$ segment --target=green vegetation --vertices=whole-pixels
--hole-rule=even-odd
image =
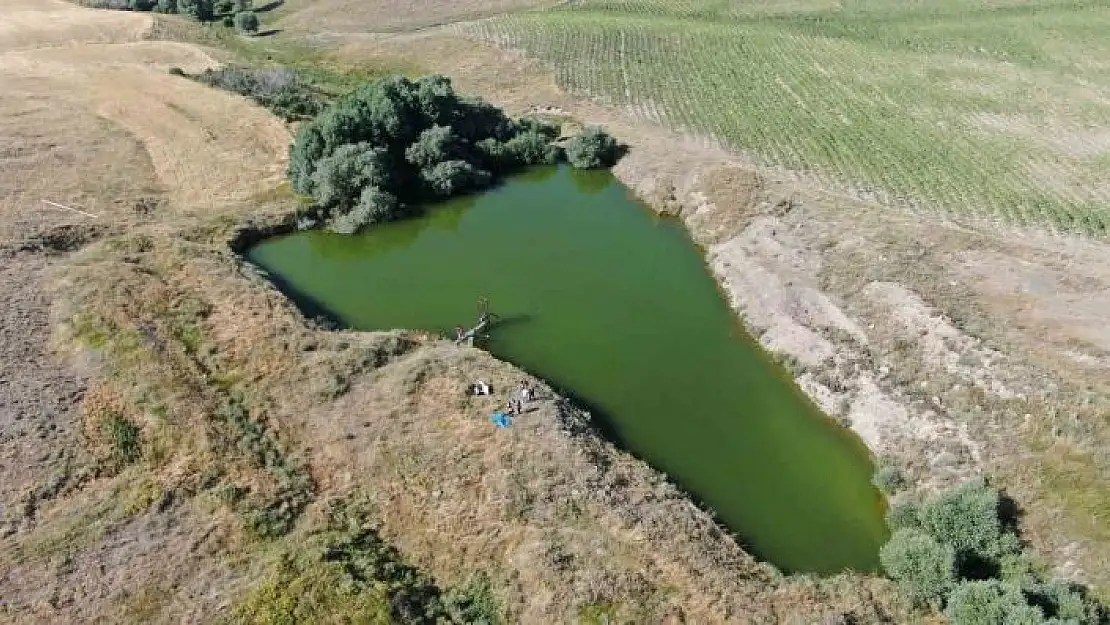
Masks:
[[[619,147],[614,139],[597,128],[591,128],[582,134],[571,138],[566,144],[565,149],[568,162],[577,169],[593,169],[611,167],[619,157]]]
[[[1032,554],[1024,550],[1014,525],[1014,514],[1009,501],[984,481],[978,480],[958,486],[921,503],[906,503],[893,509],[889,518],[894,533],[880,554],[883,567],[910,599],[921,605],[943,606],[952,625],[1000,625],[1047,624],[1098,625],[1110,622],[1110,616],[1104,607],[1089,597],[1082,587],[1046,579]]]
[[[325,95],[297,72],[282,68],[270,68],[260,69],[236,67],[224,67],[216,70],[207,69],[202,73],[192,77],[207,85],[248,97],[287,121],[293,121],[311,118],[320,112],[325,104]]]
[[[426,76],[414,81],[396,75],[365,86],[334,103],[311,122],[301,127],[291,151],[289,174],[294,191],[313,199],[314,210],[303,222],[309,225],[323,223],[336,232],[350,234],[367,225],[401,217],[417,204],[486,188],[502,176],[529,165],[558,163],[565,155],[554,142],[560,131],[556,125],[533,119],[512,120],[497,108],[481,100],[457,96],[448,77]],[[596,128],[583,137],[570,139],[575,150],[572,165],[592,168],[614,163],[618,155],[616,141]]]
[[[257,15],[254,11],[243,11],[236,14],[234,18],[235,27],[242,33],[251,34],[257,33],[260,26],[260,21]]]
[[[244,517],[246,527],[256,538],[267,539],[285,535],[291,531],[300,515],[315,495],[315,484],[306,467],[292,461],[260,423],[251,419],[241,399],[232,393],[216,411],[214,422],[224,430],[224,439],[235,445],[232,451],[245,458],[252,466],[269,474],[275,480],[271,493],[246,496],[246,489],[232,486],[233,490],[222,489],[220,498]]]
[[[501,607],[492,594],[488,576],[478,573],[466,584],[443,591],[426,575],[404,562],[400,554],[384,542],[368,523],[369,507],[362,501],[342,501],[331,506],[325,527],[299,540],[303,548],[295,554],[282,554],[270,578],[235,608],[231,623],[278,624],[307,622],[364,623],[457,623],[495,625],[503,622]]]
[[[117,468],[136,462],[142,456],[141,449],[142,441],[140,429],[135,424],[123,417],[113,412],[106,415],[102,423],[102,434],[109,444],[111,453],[110,462]]]
[[[1101,95],[1110,84],[1109,75],[1092,60],[1110,55],[1110,10],[1098,0],[1000,2],[936,0],[909,3],[886,0],[834,3],[817,0],[718,1],[702,0],[578,0],[544,12],[523,12],[459,26],[475,37],[527,53],[552,65],[561,86],[686,132],[708,136],[751,154],[768,166],[807,172],[819,182],[852,188],[868,198],[1058,227],[1101,236],[1110,225],[1110,188],[1103,184],[1110,167],[1104,133],[1091,131],[1110,115],[1110,102]]]

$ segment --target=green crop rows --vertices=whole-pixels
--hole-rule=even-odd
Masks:
[[[753,155],[768,166],[797,171],[888,201],[1038,224],[1096,235],[1110,234],[1110,16],[1110,2],[986,0],[753,0],[579,0],[552,10],[519,14],[458,26],[470,36],[521,50],[551,65],[563,87],[683,131],[710,137]]]

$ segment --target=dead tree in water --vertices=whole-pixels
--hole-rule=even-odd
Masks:
[[[457,329],[456,342],[457,345],[465,341],[472,347],[476,338],[488,338],[487,332],[497,316],[489,312],[488,307],[488,298],[483,297],[478,300],[478,307],[479,315],[477,325],[470,329],[464,332],[460,332],[461,328]]]

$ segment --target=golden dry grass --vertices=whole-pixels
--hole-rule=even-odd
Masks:
[[[2,105],[11,113],[3,121],[8,141],[4,156],[35,162],[30,170],[24,164],[14,189],[4,194],[5,212],[25,216],[42,212],[41,198],[53,187],[54,201],[79,203],[87,212],[131,219],[132,203],[117,203],[104,188],[71,197],[59,197],[56,175],[77,185],[117,185],[129,189],[163,189],[175,214],[201,214],[233,201],[239,201],[274,187],[281,181],[290,134],[283,123],[242,99],[167,73],[171,66],[195,73],[217,63],[195,46],[170,42],[137,41],[150,29],[150,16],[86,9],[62,2],[16,3],[3,7],[19,28],[21,45],[0,46],[0,78],[6,87]],[[68,167],[59,163],[54,172],[40,167],[55,151],[65,153],[83,141],[97,142],[104,157],[74,158]],[[138,145],[146,155],[127,155]],[[105,145],[104,136],[114,136],[116,144]],[[89,168],[111,169],[98,175]]]

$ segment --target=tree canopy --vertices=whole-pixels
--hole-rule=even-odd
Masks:
[[[514,120],[489,103],[457,94],[448,78],[434,74],[414,81],[398,75],[371,83],[334,102],[310,122],[302,126],[291,149],[289,176],[295,192],[313,198],[316,219],[337,231],[352,232],[365,225],[398,217],[414,204],[483,189],[507,173],[530,165],[559,163],[566,155],[555,142],[561,130],[556,124],[529,118]],[[576,159],[573,166],[601,167],[615,160],[616,141],[596,128],[590,131],[584,145],[599,146],[600,156]]]

